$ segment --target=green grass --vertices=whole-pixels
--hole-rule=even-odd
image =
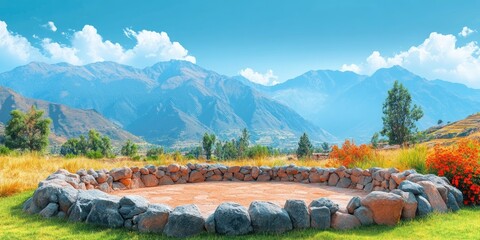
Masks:
[[[349,231],[317,231],[312,229],[300,231],[293,231],[280,235],[265,235],[253,234],[237,238],[240,239],[480,239],[480,208],[464,208],[457,213],[435,214],[426,218],[402,223],[395,227],[379,226],[371,226]],[[168,239],[161,235],[145,234],[119,229],[109,229],[90,225],[83,223],[72,223],[58,219],[44,219],[36,215],[29,215],[22,212],[21,208],[24,201],[33,194],[32,190],[8,197],[0,197],[0,239],[86,239],[90,240],[95,239]],[[207,234],[202,234],[191,239],[230,239],[233,237],[226,237]]]

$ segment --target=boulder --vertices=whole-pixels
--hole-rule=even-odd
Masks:
[[[131,169],[126,167],[122,167],[124,168],[115,168],[109,171],[110,176],[112,176],[114,181],[118,181],[118,180],[127,178],[131,178],[133,173]]]
[[[205,221],[196,205],[191,204],[189,205],[184,205],[176,207],[169,215],[167,224],[165,225],[164,232],[167,236],[172,237],[186,237],[195,235],[200,233],[204,231]]]
[[[147,187],[151,187],[158,186],[158,180],[156,176],[152,174],[148,174],[146,175],[142,175],[141,178],[142,181],[146,188]]]
[[[325,206],[321,206],[323,207],[311,207],[310,210],[310,217],[311,221],[310,223],[311,227],[317,229],[324,230],[329,228],[331,224],[331,213],[329,208]]]
[[[86,219],[86,222],[92,224],[99,225],[111,228],[118,228],[124,226],[124,219],[118,211],[120,205],[118,199],[103,199],[93,199],[92,204],[91,210]]]
[[[214,213],[214,221],[216,232],[220,234],[231,235],[242,235],[247,234],[252,231],[251,219],[249,214],[246,208],[236,203],[226,202],[218,206]]]
[[[211,214],[205,221],[205,228],[208,233],[214,233],[216,232],[216,228],[215,223],[214,214]]]
[[[314,200],[309,204],[309,208],[316,207],[321,207],[325,206],[325,207],[329,208],[331,214],[333,214],[339,210],[339,205],[327,198],[321,198]]]
[[[416,212],[418,204],[414,194],[410,192],[403,192],[401,196],[403,197],[405,203],[404,207],[402,211],[402,219],[409,220],[411,220],[415,218],[416,216]]]
[[[442,212],[446,212],[448,210],[446,204],[438,191],[436,187],[432,182],[428,181],[419,181],[418,184],[422,186],[425,190],[425,194],[428,196],[428,200],[430,204],[434,211]]]
[[[336,185],[336,187],[343,188],[348,188],[352,183],[351,179],[349,178],[344,177],[340,179]]]
[[[262,182],[267,182],[271,180],[271,178],[269,174],[264,172],[265,173],[260,174],[257,178],[257,181]]]
[[[158,182],[159,182],[159,185],[173,185],[174,183],[174,182],[171,177],[167,176],[164,176],[160,178]]]
[[[347,205],[347,209],[348,213],[353,214],[355,210],[356,209],[361,206],[361,201],[360,197],[356,196],[351,199]]]
[[[365,207],[362,206],[354,210],[354,216],[360,221],[362,225],[370,225],[374,223],[372,211]]]
[[[275,204],[270,202],[259,201],[255,201],[250,204],[248,211],[251,218],[253,230],[258,233],[274,233],[278,234],[282,233],[286,231],[292,230],[293,226],[289,216],[286,210]]]
[[[388,225],[392,226],[397,224],[400,219],[404,205],[405,204],[403,198],[397,195],[392,193],[387,193],[378,191],[374,191],[370,193],[365,197],[361,200],[361,204],[371,210],[373,214],[373,218],[375,222],[380,225]]]
[[[418,204],[417,207],[416,215],[421,217],[430,214],[433,210],[430,204],[427,199],[426,200],[423,196],[417,195],[416,198]]]
[[[77,201],[72,205],[68,211],[68,221],[81,222],[85,221],[87,217],[91,210],[92,204],[94,199],[108,199],[110,198],[115,199],[116,197],[107,194],[101,191],[97,190],[79,190]]]
[[[190,173],[188,181],[189,183],[193,183],[204,182],[205,180],[205,176],[199,171],[195,170],[191,172]]]
[[[40,215],[45,218],[49,218],[54,216],[57,215],[59,206],[57,203],[49,203],[44,209],[39,212]]]
[[[331,173],[333,174],[330,174],[328,181],[328,186],[336,186],[339,180],[339,178],[337,174],[335,173]]]
[[[462,192],[458,189],[452,186],[450,186],[450,193],[451,193],[455,196],[455,200],[456,200],[458,207],[463,206],[463,196]]]
[[[459,210],[460,210],[460,209],[455,198],[454,194],[451,192],[448,193],[447,205],[448,209],[449,209],[455,212]]]
[[[44,209],[49,203],[59,203],[59,211],[67,212],[70,207],[74,204],[77,199],[78,193],[76,189],[66,182],[62,180],[52,180],[48,181],[44,181],[40,183],[40,186],[34,193],[32,201],[36,208],[40,209]]]
[[[119,182],[113,182],[112,185],[112,189],[116,191],[119,190],[126,190],[127,188],[123,183]],[[88,187],[87,189],[89,189]]]
[[[149,203],[144,197],[140,196],[125,196],[120,199],[119,203],[120,205],[119,212],[122,216],[124,219],[128,219],[132,218],[136,215],[140,214],[146,211],[148,207]]]
[[[138,215],[133,218],[133,222],[139,232],[143,232],[162,233],[167,223],[168,218],[171,211],[171,209],[169,206],[161,204],[151,204],[144,213]]]
[[[399,189],[405,192],[410,192],[416,195],[419,195],[424,193],[424,188],[420,185],[416,183],[412,182],[408,180],[404,180],[399,184],[398,189]]]
[[[318,183],[322,182],[322,174],[318,172],[310,172],[308,179],[309,179],[310,183]]]
[[[355,228],[361,226],[361,222],[353,215],[348,214],[339,212],[337,212],[331,216],[331,226],[333,229],[340,230],[347,230]]]
[[[252,166],[251,175],[253,179],[257,179],[257,177],[258,177],[260,173],[260,169],[258,167],[254,166],[253,168]]]
[[[284,209],[286,210],[289,215],[293,225],[294,230],[295,229],[302,229],[310,227],[310,217],[307,205],[306,205],[305,201],[301,200],[287,200],[285,204]]]
[[[171,164],[167,167],[167,171],[171,173],[175,173],[179,171],[180,171],[180,166],[177,164]]]

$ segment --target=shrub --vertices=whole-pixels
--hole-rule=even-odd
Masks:
[[[87,158],[94,159],[100,159],[104,157],[104,156],[100,150],[95,151],[91,150],[89,150],[86,155]]]
[[[473,140],[463,140],[454,145],[449,147],[435,146],[433,151],[427,157],[426,163],[428,168],[434,173],[448,178],[452,184],[463,192],[464,196],[464,203],[469,204],[476,205],[480,204],[480,166],[479,162],[480,142]]]
[[[11,152],[11,150],[7,147],[4,145],[0,145],[0,155],[2,156],[9,155]]]
[[[259,145],[255,145],[255,146],[248,148],[247,156],[252,159],[258,159],[267,157],[270,153],[269,154],[269,149],[265,146]]]
[[[357,162],[366,161],[372,154],[372,150],[368,145],[362,144],[358,146],[349,140],[345,140],[340,149],[337,145],[333,146],[330,154],[330,158],[337,159],[343,166],[350,167],[354,167]]]

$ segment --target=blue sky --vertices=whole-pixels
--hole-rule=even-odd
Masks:
[[[473,87],[480,87],[480,64],[478,47],[480,24],[480,1],[295,1],[229,0],[201,1],[109,1],[88,0],[82,1],[52,1],[0,0],[0,20],[6,25],[0,34],[0,72],[32,60],[43,60],[47,62],[66,61],[75,64],[83,64],[99,60],[110,60],[121,59],[122,63],[142,67],[159,60],[182,59],[193,61],[203,67],[228,75],[236,75],[240,73],[254,81],[266,84],[287,80],[313,69],[351,70],[363,74],[370,74],[378,68],[399,64],[414,72],[431,79],[440,78],[456,82],[461,82]],[[26,52],[15,53],[13,49],[31,49]],[[100,36],[97,48],[90,47],[96,44],[95,36]],[[427,58],[417,56],[427,51]],[[152,49],[152,45],[162,45]],[[142,40],[145,45],[138,44]]]

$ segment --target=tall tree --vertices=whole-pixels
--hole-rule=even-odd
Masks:
[[[375,149],[378,147],[379,140],[379,136],[378,132],[375,132],[372,137],[371,140],[372,147]]]
[[[250,136],[247,129],[245,127],[242,131],[242,134],[238,142],[238,153],[239,157],[246,157],[248,148],[249,146],[249,140]]]
[[[297,156],[299,158],[308,157],[312,155],[313,147],[313,146],[310,141],[307,134],[305,132],[300,138],[299,143],[298,141]]]
[[[206,156],[207,160],[210,160],[211,158],[213,148],[214,142],[215,144],[216,136],[213,134],[211,134],[205,133],[203,137],[202,143],[204,151],[205,151]]]
[[[138,152],[138,145],[134,143],[129,139],[122,147],[121,149],[121,153],[123,156],[127,156],[132,157],[136,156]]]
[[[12,119],[9,120],[5,129],[5,143],[8,148],[33,151],[44,151],[47,147],[49,142],[48,137],[50,130],[51,119],[43,117],[44,112],[40,110],[37,110],[35,106],[32,106],[29,111],[25,113],[19,110],[13,110],[10,114]]]
[[[395,81],[393,88],[388,91],[388,95],[383,105],[383,128],[381,132],[382,136],[387,136],[389,140],[389,144],[403,144],[413,139],[413,133],[417,131],[415,123],[417,121],[423,116],[423,111],[419,106],[415,105],[411,106],[412,99],[410,94],[406,88],[402,84],[397,81]]]

